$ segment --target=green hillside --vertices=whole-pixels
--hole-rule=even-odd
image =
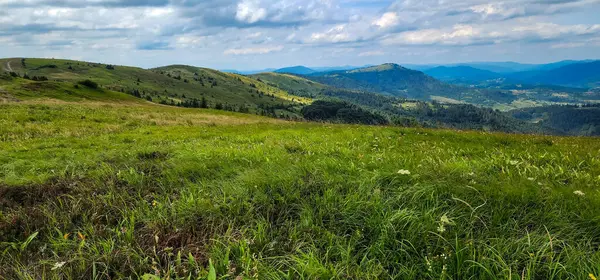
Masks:
[[[600,145],[596,138],[519,135],[377,126],[298,123],[257,116],[207,109],[173,107],[145,102],[99,101],[91,98],[69,103],[46,98],[12,100],[6,97],[0,108],[0,279],[405,279],[586,279],[600,275],[599,233],[600,223],[600,162],[597,155]],[[89,96],[110,93],[104,89]],[[116,99],[131,97],[115,93]]]
[[[525,108],[511,111],[510,113],[516,118],[530,122],[539,124],[570,135],[600,136],[600,104],[591,104],[582,106],[566,105],[556,105],[543,107]]]
[[[315,97],[319,95],[325,89],[330,87],[320,83],[312,81],[303,77],[282,73],[274,73],[270,72],[268,73],[263,73],[251,75],[251,77],[260,81],[267,83],[267,84],[284,90],[293,95],[300,96],[311,97]]]
[[[535,124],[514,118],[510,115],[487,108],[482,108],[467,104],[445,104],[425,102],[369,92],[336,88],[311,81],[305,78],[287,74],[263,73],[251,76],[270,85],[278,87],[292,94],[318,99],[328,99],[341,100],[357,104],[369,109],[377,115],[386,115],[390,122],[397,125],[408,126],[436,127],[524,133],[565,134],[559,130],[551,129],[539,124]],[[306,119],[328,121],[340,121],[340,117],[336,113],[335,108],[347,107],[343,103],[330,102],[327,106],[311,105],[306,108],[312,112],[318,111],[318,114],[303,114]],[[361,123],[378,123],[380,118],[367,117],[369,114],[357,113],[356,115],[364,116]],[[346,122],[356,123],[355,118],[347,118]],[[304,108],[303,113],[308,112]]]
[[[153,102],[174,105],[204,98],[208,106],[213,108],[218,105],[232,110],[253,112],[266,111],[274,112],[277,116],[284,115],[295,116],[301,105],[310,102],[309,99],[290,96],[285,92],[240,75],[219,72],[214,70],[185,66],[171,66],[149,70],[133,67],[110,65],[86,62],[54,59],[15,59],[0,60],[0,64],[23,77],[26,73],[29,77],[45,77],[52,82],[76,83],[83,80],[89,79],[99,84],[102,89],[130,94]],[[41,82],[44,86],[49,83]]]

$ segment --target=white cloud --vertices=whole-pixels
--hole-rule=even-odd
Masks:
[[[238,3],[237,7],[236,16],[235,16],[238,21],[242,22],[251,23],[249,24],[255,23],[266,18],[267,14],[267,10],[261,7],[257,1],[251,0],[243,0],[242,2]]]
[[[360,57],[368,57],[377,56],[381,56],[385,55],[385,52],[381,51],[368,51],[366,52],[362,52],[357,55]]]
[[[487,37],[492,39],[493,35],[484,33],[478,28],[468,25],[456,25],[451,29],[426,29],[415,31],[403,32],[396,36],[382,40],[384,44],[402,44],[427,45],[431,44],[454,45],[468,44],[473,43],[475,39],[479,39]]]
[[[522,16],[526,14],[524,6],[519,5],[515,7],[507,7],[502,3],[486,3],[488,4],[476,5],[468,8],[475,13],[482,15],[485,18],[492,17],[496,16],[500,18],[508,18],[518,16]]]
[[[269,53],[282,51],[285,48],[282,46],[264,46],[266,47],[262,47],[240,48],[227,49],[224,52],[225,55],[241,55],[262,54],[267,54]]]
[[[309,42],[321,42],[334,43],[345,42],[350,41],[350,34],[347,32],[346,25],[338,25],[325,32],[321,33],[312,33],[310,37]]]
[[[380,28],[386,28],[390,27],[395,26],[399,23],[399,18],[397,13],[393,12],[387,12],[382,15],[379,19],[375,20],[372,24],[379,27]]]
[[[575,57],[598,58],[598,49],[600,34],[600,0],[389,0],[379,1],[357,0],[155,0],[151,1],[129,0],[0,0],[0,40],[4,56],[60,55],[102,59],[125,59],[134,65],[155,66],[159,63],[185,62],[211,66],[220,65],[224,61],[232,67],[246,62],[254,67],[258,64],[251,55],[286,51],[277,55],[260,57],[260,64],[299,64],[313,62],[337,64],[367,64],[372,60],[400,60],[412,56],[427,56],[435,51],[438,58],[448,60],[463,59],[456,54],[461,50],[467,60],[483,59],[495,60],[500,59],[513,60],[557,56],[548,60],[571,59]],[[135,53],[140,46],[150,50]],[[144,45],[138,42],[156,43]]]
[[[169,15],[173,13],[174,11],[175,10],[170,7],[165,7],[167,8],[151,8],[146,11],[146,14],[151,17],[161,17]]]
[[[600,34],[600,25],[560,25],[552,23],[533,23],[526,21],[520,21],[512,24],[499,25],[495,24],[475,25],[455,25],[451,28],[433,29],[425,29],[400,33],[394,36],[390,36],[382,41],[385,45],[465,45],[494,44],[519,41],[524,42],[535,42],[551,40],[561,40],[584,35],[591,36],[596,34]]]

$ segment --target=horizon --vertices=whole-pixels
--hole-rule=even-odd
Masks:
[[[535,0],[515,0],[492,3],[480,0],[443,1],[431,0],[425,2],[384,0],[380,1],[352,0],[287,0],[274,3],[266,0],[217,0],[192,2],[177,0],[134,1],[128,0],[61,1],[33,0],[28,1],[4,0],[0,2],[0,41],[3,45],[0,57],[53,57],[150,68],[174,64],[198,65],[215,69],[232,69],[246,71],[302,65],[309,67],[332,67],[338,65],[378,65],[386,62],[423,65],[513,61],[528,64],[541,64],[565,60],[598,59],[600,46],[600,0],[539,1]]]
[[[120,64],[101,61],[85,60],[81,60],[59,57],[0,57],[0,59],[45,59],[68,60],[101,64],[118,66],[133,67],[148,70],[163,67],[180,65],[211,69],[223,72],[260,72],[258,71],[271,72],[286,68],[305,67],[314,70],[325,68],[344,68],[353,69],[364,68],[383,65],[386,64],[395,64],[410,69],[410,66],[431,67],[440,67],[467,66],[472,67],[477,64],[489,64],[512,63],[523,65],[536,66],[564,62],[564,61],[593,62],[600,61],[600,59],[592,58],[577,60],[567,60],[569,59],[539,63],[525,63],[517,61],[478,61],[460,62],[444,64],[433,63],[427,64],[389,62],[385,62],[376,64],[356,65],[332,65],[320,66],[298,65],[289,65],[278,67],[273,67],[258,69],[236,69],[212,68],[204,65],[184,64],[179,63],[159,65],[147,68],[138,65],[128,64]],[[322,71],[327,72],[328,70]]]

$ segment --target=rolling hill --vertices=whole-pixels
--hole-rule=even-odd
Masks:
[[[53,83],[58,83],[62,87],[72,87],[75,83],[88,79],[93,81],[105,90],[130,94],[153,102],[173,105],[197,103],[202,99],[206,101],[208,107],[221,107],[238,111],[259,112],[294,117],[302,105],[311,100],[293,96],[281,90],[244,76],[230,73],[225,73],[210,69],[179,65],[169,66],[149,70],[135,67],[109,65],[89,62],[51,59],[25,59],[15,58],[0,60],[0,64],[21,76],[34,77],[44,77]],[[30,92],[43,95],[50,83],[35,81],[26,82],[34,84],[40,88]],[[20,92],[24,84],[5,85],[5,91]]]
[[[318,104],[309,105],[302,110],[320,111],[323,121],[339,120],[330,108],[338,108],[345,107],[345,104],[334,103],[335,100],[341,100],[362,106],[376,113],[387,116],[392,124],[407,126],[439,127],[450,128],[483,130],[525,133],[562,134],[561,132],[538,125],[515,119],[508,115],[488,108],[482,108],[467,104],[439,104],[402,98],[365,91],[344,89],[329,86],[312,81],[305,78],[287,74],[269,73],[263,73],[251,76],[273,86],[278,87],[290,93],[305,96],[319,100],[334,100],[325,106]],[[314,114],[304,117],[315,120]]]
[[[419,71],[408,69],[396,64],[389,63],[375,66],[345,71],[339,71],[319,73],[305,76],[307,79],[338,88],[365,91],[379,93],[397,97],[429,101],[434,100],[442,101],[448,103],[467,103],[492,107],[500,103],[509,104],[518,98],[509,93],[497,90],[480,89],[463,87],[449,84],[442,82]]]
[[[381,115],[390,123],[402,125],[454,128],[526,133],[562,134],[567,132],[521,121],[499,112],[466,104],[467,103],[509,108],[517,108],[532,104],[517,98],[532,98],[537,94],[526,89],[510,91],[469,89],[446,84],[417,71],[409,70],[394,64],[385,64],[380,66],[299,76],[279,73],[265,73],[248,76],[226,73],[210,69],[183,65],[173,65],[150,69],[77,61],[46,59],[0,59],[0,64],[12,71],[12,76],[5,72],[0,80],[0,101],[5,102],[11,100],[27,100],[41,97],[66,101],[91,100],[125,100],[135,102],[151,102],[184,107],[198,107],[250,113],[288,119],[307,119],[304,109],[314,100],[340,100],[351,104],[342,106],[357,115],[343,115],[347,119],[336,119],[335,121],[354,122],[362,116]],[[579,91],[576,95],[566,95],[558,91],[549,96],[547,102],[562,102],[587,98],[593,100],[600,92]],[[389,94],[393,90],[401,93],[418,92],[428,94],[436,93],[445,95],[429,95],[419,101]],[[422,102],[428,100],[437,100],[445,105]],[[388,90],[379,94],[373,90]],[[344,82],[344,87],[338,86],[337,82]],[[425,83],[427,88],[418,88]]]

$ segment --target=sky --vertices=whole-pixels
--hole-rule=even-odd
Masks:
[[[568,59],[600,59],[600,0],[513,0],[493,1],[471,0],[283,0],[275,1],[257,0],[0,0],[0,57],[40,57],[72,59],[149,68],[172,64],[184,64],[221,69],[251,70],[299,65],[316,67],[389,63],[410,64],[444,64],[483,61],[513,61],[525,63],[545,63]]]

